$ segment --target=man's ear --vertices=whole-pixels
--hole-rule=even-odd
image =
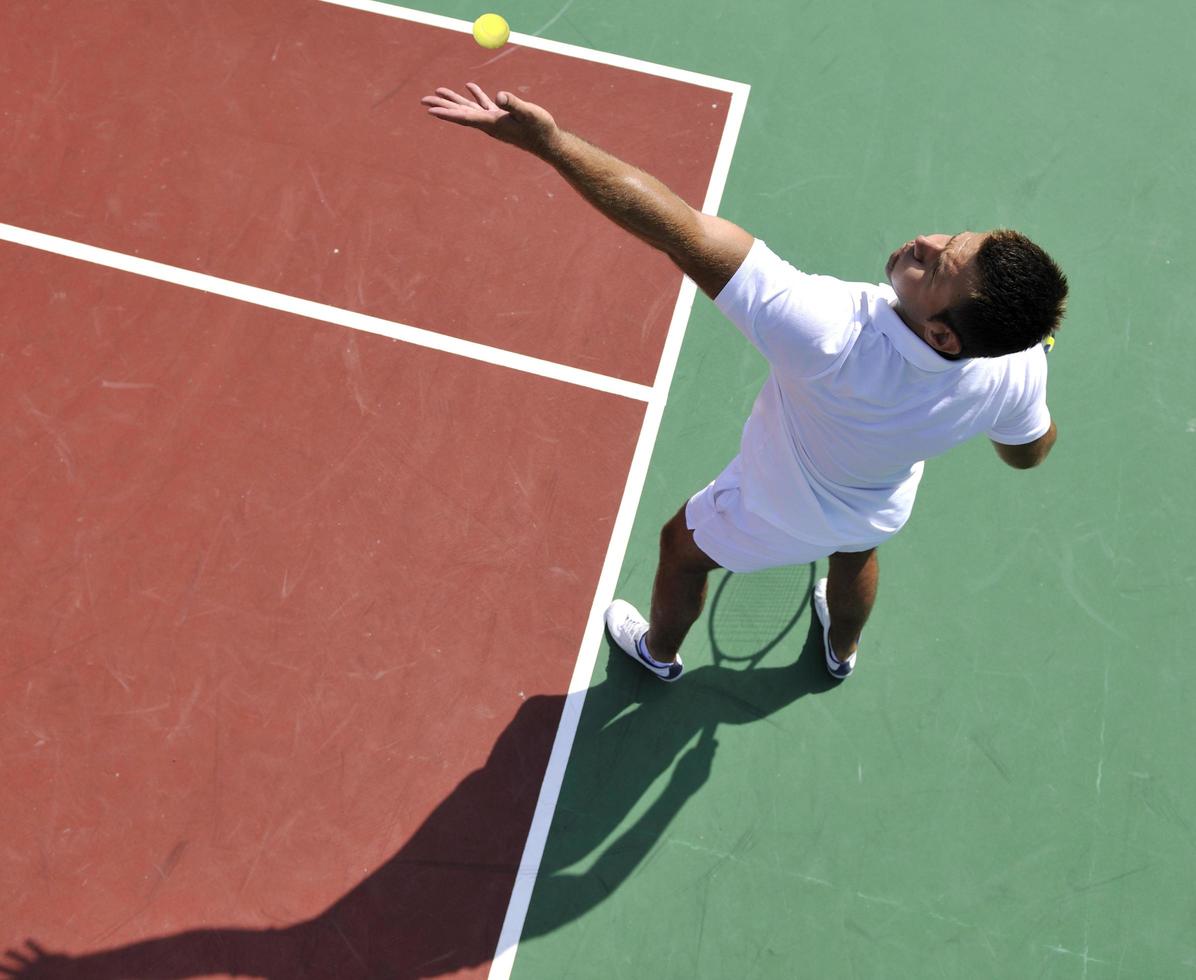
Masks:
[[[936,350],[948,356],[958,356],[962,350],[962,344],[958,335],[950,326],[940,320],[932,319],[925,324],[925,337],[928,343]]]

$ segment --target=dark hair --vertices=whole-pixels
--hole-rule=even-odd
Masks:
[[[1067,279],[1058,266],[1040,247],[1015,230],[997,229],[988,234],[976,253],[976,281],[968,298],[932,317],[950,327],[961,340],[961,357],[996,357],[1033,347],[1057,331],[1065,311],[1068,288]]]

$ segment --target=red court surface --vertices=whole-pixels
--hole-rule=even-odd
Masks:
[[[549,106],[566,126],[665,180],[696,207],[702,204],[728,110],[729,94],[535,50],[510,48],[496,64],[466,35],[309,0],[196,0],[165,2],[123,0],[87,5],[51,0],[0,5],[0,37],[21,38],[0,86],[0,116],[7,131],[0,168],[4,222],[650,385],[682,278],[666,260],[593,214],[547,165],[466,131],[442,134],[417,101],[439,85],[507,87]]]
[[[645,404],[0,242],[0,475],[3,549],[0,756],[9,803],[0,819],[1,951],[33,941],[70,958],[47,961],[42,976],[483,977],[496,942],[643,419]],[[656,172],[701,204],[726,116],[728,94],[528,49],[484,70],[468,37],[306,0],[77,4],[56,1],[0,7],[0,35],[22,38],[0,86],[2,222],[640,382],[651,382],[682,280],[665,261],[598,218],[543,166],[475,134],[426,119],[417,98],[436,85],[473,79],[520,88],[566,109],[574,127]],[[681,113],[689,120],[665,141],[660,132]],[[635,127],[610,106],[636,106]]]
[[[2,321],[4,460],[3,676],[6,710],[0,741],[10,805],[3,816],[7,943],[31,936],[72,951],[201,925],[283,926],[335,902],[404,847],[469,772],[485,767],[492,748],[528,698],[565,691],[641,419],[641,404],[10,246],[1,246],[0,275],[24,285]],[[538,726],[520,726],[504,777],[470,794],[477,821],[430,828],[436,844],[418,875],[418,909],[454,905],[494,943],[555,727],[552,710],[541,711]],[[427,952],[428,926],[392,915],[388,936],[405,935],[407,954]]]

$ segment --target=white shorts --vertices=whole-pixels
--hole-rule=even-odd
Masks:
[[[685,509],[687,526],[694,534],[694,540],[703,553],[723,567],[733,572],[743,573],[784,566],[806,564],[824,557],[836,550],[796,539],[753,514],[746,511],[742,504],[740,488],[740,461],[737,455],[715,480],[690,498]]]

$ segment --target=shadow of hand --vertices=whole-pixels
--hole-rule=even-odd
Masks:
[[[84,974],[71,957],[49,952],[30,938],[24,948],[19,950],[9,949],[0,960],[0,978],[10,978],[24,980],[85,980]]]

